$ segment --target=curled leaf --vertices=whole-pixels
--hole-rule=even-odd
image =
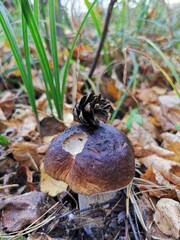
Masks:
[[[159,200],[156,206],[156,210],[154,216],[154,220],[156,223],[159,229],[165,234],[169,236],[173,236],[175,239],[179,239],[180,237],[180,205],[177,201],[167,198],[163,198]]]

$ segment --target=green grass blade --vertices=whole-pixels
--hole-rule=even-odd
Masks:
[[[131,48],[127,48],[126,51],[129,50],[127,51],[131,51],[139,54],[144,57],[153,65],[161,72],[169,83],[176,93],[179,98],[180,98],[180,93],[178,89],[174,83],[173,81],[162,67],[153,59],[149,56],[147,55],[143,52],[136,49]]]
[[[102,31],[102,27],[103,27],[101,18],[98,13],[96,10],[95,12],[92,8],[91,12],[91,16],[93,21],[93,23],[97,31],[99,39],[100,37],[101,39]],[[103,49],[104,57],[106,65],[110,64],[109,63],[109,59],[108,55],[106,51],[106,49],[103,45]],[[91,7],[91,3],[87,0],[84,0],[85,3],[88,9]]]
[[[127,93],[131,86],[133,85],[134,79],[132,76],[128,82],[128,83],[127,87],[119,101],[115,110],[112,115],[110,119],[110,121],[111,125],[113,121],[116,117],[119,111],[119,110],[121,107],[127,95]]]
[[[125,39],[125,34],[124,29],[125,31],[126,17],[126,1],[124,0],[122,2],[122,9],[120,14],[121,28],[122,28],[121,35],[121,47],[122,49]]]
[[[41,13],[42,19],[44,24],[43,24],[44,26],[45,38],[44,38],[47,49],[50,55],[51,53],[50,43],[49,40],[50,38],[48,28],[46,17],[47,7],[45,3],[41,1]]]
[[[22,14],[22,27],[23,35],[24,49],[24,53],[26,62],[26,66],[28,78],[28,88],[29,94],[31,97],[32,101],[31,102],[33,108],[35,105],[35,97],[33,85],[31,70],[30,56],[28,43],[28,39],[27,26],[24,16]]]
[[[47,99],[51,112],[53,111],[53,107],[51,101],[50,91],[49,90],[48,83],[47,81],[43,81],[45,88],[45,92]],[[39,6],[39,0],[34,0],[34,14],[35,20],[37,24],[38,29],[39,27],[39,8],[38,10]],[[46,79],[45,75],[44,77],[44,72],[42,72],[43,79]]]
[[[37,25],[39,25],[39,0],[34,0],[34,15]]]
[[[7,17],[5,11],[4,13],[4,8],[2,4],[0,2],[0,22],[4,31],[8,41],[11,48],[18,67],[21,74],[22,79],[25,87],[27,91],[28,97],[33,110],[36,116],[37,116],[37,111],[35,103],[34,92],[32,92],[32,88],[31,90],[29,86],[29,81],[27,73],[22,59],[22,56],[19,49],[18,45],[17,45],[13,31],[11,27],[11,25]]]
[[[140,6],[141,6],[141,10],[138,17],[137,22],[137,32],[140,32],[142,30],[142,26],[146,16],[147,16],[149,7],[149,5],[147,1],[148,0],[143,0]]]
[[[131,57],[133,65],[133,75],[132,76],[134,80],[133,83],[133,89],[136,90],[137,86],[137,77],[139,66],[138,68],[138,63],[136,59],[136,57],[133,51],[132,53],[130,50],[129,54]]]
[[[80,35],[82,29],[88,17],[97,1],[98,0],[94,0],[83,19],[78,30],[71,47],[71,49],[66,63],[64,72],[62,86],[62,91],[60,92],[65,92],[66,82],[68,72],[71,61],[73,54],[74,48]],[[61,94],[61,104],[63,104],[64,100],[64,96],[65,95]],[[63,107],[63,106],[64,105],[60,106]]]
[[[151,41],[151,40],[144,37],[139,37],[137,38],[145,41],[148,43],[148,44],[152,46],[155,51],[159,54],[164,61],[171,71],[174,77],[179,84],[180,84],[180,80],[179,76],[171,62],[169,60],[167,56],[162,52],[158,46]]]
[[[38,29],[39,27],[39,0],[34,0],[34,14],[35,20],[37,24]],[[53,110],[53,107],[51,101],[50,93],[48,85],[48,82],[46,81],[43,82],[45,87],[45,92],[49,106],[51,110],[51,114]],[[46,79],[45,75],[44,77],[44,72],[42,72],[43,79]]]
[[[47,57],[41,38],[36,21],[31,8],[28,0],[19,0],[21,8],[25,18],[35,44],[39,57],[42,70],[44,78],[44,82],[45,80],[46,82],[45,86],[49,86],[49,90],[50,90],[53,101],[59,118],[62,118],[59,106],[59,100],[56,91],[52,75],[51,71]],[[48,89],[45,91],[48,92]]]
[[[60,98],[61,93],[60,90],[60,84],[59,71],[58,56],[57,41],[56,37],[57,33],[56,34],[56,29],[55,8],[54,1],[50,1],[50,0],[48,1],[49,13],[49,18],[50,30],[51,48],[52,55],[53,61],[54,76],[56,89],[57,94],[58,98],[59,100]],[[61,111],[61,117],[63,114]],[[62,94],[64,94],[63,91]],[[60,110],[62,111],[62,109]]]

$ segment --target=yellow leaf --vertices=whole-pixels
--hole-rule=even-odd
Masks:
[[[60,193],[64,191],[66,191],[68,185],[65,182],[56,180],[52,178],[45,172],[43,164],[41,166],[41,178],[40,187],[42,192],[46,192],[51,196],[53,197]]]

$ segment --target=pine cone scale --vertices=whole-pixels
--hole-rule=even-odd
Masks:
[[[97,95],[97,96],[92,93],[88,93],[90,94],[84,96],[79,100],[77,101],[73,110],[73,112],[74,120],[75,120],[83,124],[91,126],[98,126],[100,120],[101,121],[106,122],[108,117],[109,112],[111,108],[111,106],[109,102],[103,99],[101,99],[101,94]]]

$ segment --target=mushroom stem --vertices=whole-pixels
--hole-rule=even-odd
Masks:
[[[95,194],[89,195],[78,194],[79,207],[81,211],[82,210],[83,210],[90,207],[90,205],[98,203],[103,203],[108,201],[116,197],[117,191],[111,191],[113,192],[108,192]]]
[[[89,208],[92,205],[98,203],[103,203],[108,201],[116,197],[117,191],[114,191],[110,192],[101,193],[97,194],[89,195],[78,194],[79,207],[81,211],[82,210]],[[96,219],[93,219],[93,216],[90,216],[90,222],[84,225],[84,229],[89,237],[91,237],[93,240],[98,239],[102,239],[98,237],[101,233],[102,235],[101,225],[103,228],[102,219],[103,221],[102,216],[98,217],[98,220],[96,215]],[[106,204],[105,207],[108,207],[108,204]],[[83,213],[82,214],[83,216]]]

